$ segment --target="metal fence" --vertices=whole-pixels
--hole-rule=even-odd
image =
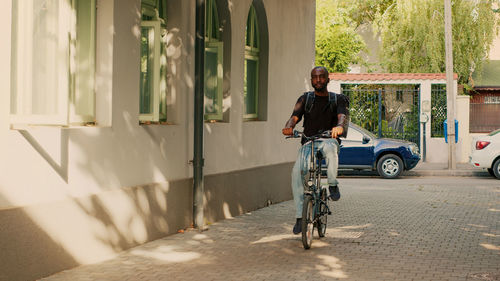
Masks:
[[[447,105],[446,84],[433,84],[431,87],[431,137],[444,137],[444,126],[443,122],[447,119]]]
[[[390,85],[342,84],[342,93],[348,97],[350,102],[350,116],[352,122],[364,128],[381,137],[397,138],[411,141],[420,145],[419,106],[419,102],[420,90],[419,85]]]
[[[472,133],[487,133],[500,128],[500,96],[492,94],[480,94],[482,95],[477,95],[471,100],[470,107],[470,114],[469,131]]]

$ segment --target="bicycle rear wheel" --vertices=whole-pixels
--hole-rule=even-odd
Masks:
[[[311,195],[306,195],[305,194],[303,203],[302,220],[302,239],[303,245],[305,249],[309,249],[311,247],[313,235],[314,225],[313,203],[313,199]]]
[[[327,200],[326,190],[322,188],[321,195],[321,200],[324,201],[320,203],[319,210],[319,218],[317,222],[317,228],[319,237],[324,237],[326,233],[327,224],[327,220],[328,210],[327,205],[326,205],[328,201]]]

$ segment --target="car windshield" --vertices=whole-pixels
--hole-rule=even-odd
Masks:
[[[359,126],[352,123],[350,124],[355,126],[352,127],[354,127],[364,134],[368,136],[373,139],[379,138],[378,137],[369,131]]]
[[[500,133],[500,129],[496,129],[498,130],[495,130],[489,133],[488,136],[492,136],[497,134]]]

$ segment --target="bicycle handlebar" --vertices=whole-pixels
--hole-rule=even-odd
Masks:
[[[318,134],[311,136],[307,136],[302,132],[297,130],[293,130],[293,135],[291,136],[287,136],[286,139],[293,138],[305,137],[306,141],[316,140],[320,138],[331,138],[331,132],[330,130],[324,131]]]

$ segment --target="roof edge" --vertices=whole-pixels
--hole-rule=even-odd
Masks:
[[[330,73],[328,77],[332,80],[343,81],[372,81],[381,80],[385,81],[390,80],[446,80],[446,73]],[[458,74],[454,72],[454,80],[458,80]]]

